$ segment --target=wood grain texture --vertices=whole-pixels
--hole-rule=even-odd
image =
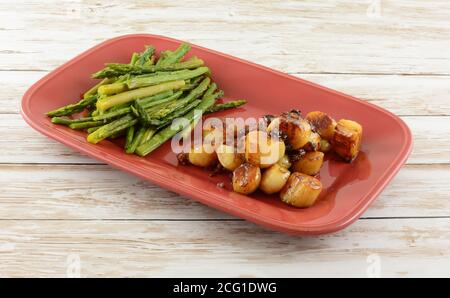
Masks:
[[[0,170],[0,183],[3,187],[0,196],[0,219],[84,219],[88,220],[97,219],[178,219],[231,219],[232,217],[166,190],[105,165],[1,165]],[[363,216],[365,218],[392,217],[450,217],[450,201],[448,197],[450,186],[447,182],[450,172],[450,165],[409,165],[404,168]]]
[[[166,221],[131,221],[127,222],[101,221],[1,221],[0,241],[3,245],[3,252],[0,247],[1,276],[54,276],[63,277],[76,272],[74,267],[79,259],[80,277],[94,276],[165,277],[298,277],[334,276],[365,277],[375,259],[380,266],[380,277],[414,277],[419,276],[442,277],[450,275],[450,256],[447,251],[450,246],[450,219],[392,219],[388,220],[362,220],[338,234],[313,238],[297,238],[265,230],[252,224],[233,221],[215,223],[203,221],[178,222]]]
[[[450,186],[447,181],[450,174],[450,51],[450,2],[446,0],[418,1],[401,0],[269,1],[174,1],[97,1],[91,0],[57,1],[20,0],[0,2],[0,155],[0,277],[45,276],[65,277],[72,273],[73,260],[79,258],[81,276],[184,277],[284,277],[345,276],[366,277],[373,260],[379,260],[381,277],[450,277]],[[139,32],[166,35],[220,51],[295,75],[379,105],[402,117],[414,134],[414,152],[407,164],[359,221],[337,234],[313,238],[297,238],[270,231],[222,213],[97,162],[38,134],[25,124],[19,114],[21,97],[30,85],[56,67],[102,41],[120,35]],[[380,3],[380,15],[367,12],[370,4]]]
[[[105,39],[128,33],[143,32],[170,36],[224,52],[287,72],[369,73],[408,74],[450,74],[448,66],[450,53],[441,49],[450,48],[450,28],[447,23],[450,16],[450,3],[444,0],[424,1],[382,1],[379,18],[366,13],[372,1],[263,1],[183,1],[182,5],[177,1],[109,1],[105,3],[91,0],[81,1],[36,1],[22,0],[13,2],[1,1],[0,6],[0,39],[7,41],[0,50],[0,70],[50,70],[84,50]]]

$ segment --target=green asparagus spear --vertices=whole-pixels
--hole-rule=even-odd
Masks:
[[[197,85],[201,83],[200,82],[204,79],[205,79],[205,76],[199,76],[197,77],[192,79],[190,83],[193,84]]]
[[[178,89],[185,85],[185,80],[176,80],[178,81],[173,81],[134,90],[128,91],[114,95],[98,102],[97,103],[97,107],[100,111],[104,111],[114,106],[119,104],[123,104],[134,100],[140,98],[146,97],[165,91],[169,90]]]
[[[196,77],[209,72],[209,67],[200,67],[195,69],[182,71],[175,73],[164,74],[151,76],[140,76],[134,77],[128,80],[127,83],[128,88],[131,89],[137,88],[154,85],[166,82],[178,80],[184,80]]]
[[[184,56],[188,53],[191,48],[191,46],[187,43],[182,43],[173,53],[173,54],[168,57],[162,62],[163,66],[165,64],[169,64],[178,62],[182,60]]]
[[[139,113],[137,109],[132,105],[130,107],[131,111],[135,117],[139,117]]]
[[[97,79],[104,78],[109,78],[116,77],[127,74],[136,75],[150,74],[154,73],[158,71],[174,71],[190,69],[194,69],[204,65],[204,61],[196,57],[189,58],[189,60],[168,65],[160,66],[162,65],[146,65],[142,66],[116,63],[112,63],[106,64],[105,68],[93,74],[92,77]]]
[[[145,64],[150,58],[154,53],[155,52],[155,48],[152,46],[146,46],[145,49],[145,51],[140,55],[139,60],[135,63],[140,66],[144,66]]]
[[[94,119],[91,117],[84,117],[75,119],[71,119],[66,117],[54,117],[51,119],[52,123],[58,124],[67,125],[67,126],[73,123],[77,123],[82,122],[91,121]]]
[[[168,104],[162,107],[158,106],[150,110],[146,110],[147,114],[144,114],[141,119],[145,125],[156,125],[160,128],[165,126],[170,123],[174,119],[182,116],[185,114],[198,104],[198,102],[191,103],[192,101],[199,97],[205,90],[208,86],[210,79],[206,77],[201,83],[198,88],[190,92],[190,94],[185,98],[181,100],[177,101],[172,104]],[[214,83],[207,91],[203,97],[209,96],[213,96],[212,91],[216,88]],[[214,95],[214,99],[223,95],[223,93],[218,93]],[[159,115],[160,117],[155,117],[155,115]]]
[[[191,79],[186,80],[186,85],[182,88],[179,90],[185,91],[189,91],[197,87],[201,81],[206,77],[204,76],[198,76],[198,77]]]
[[[127,144],[129,145],[125,147],[125,152],[128,154],[133,154],[138,146],[140,145],[141,141],[144,136],[145,133],[147,129],[148,128],[142,127],[141,126],[135,134],[131,143]]]
[[[201,100],[194,100],[194,101],[188,104],[187,105],[176,110],[163,119],[161,120],[153,119],[149,120],[151,125],[155,125],[159,127],[163,127],[170,123],[175,119],[181,117],[200,104]]]
[[[194,118],[191,122],[191,124],[182,131],[182,137],[183,139],[188,137],[191,133],[191,132],[196,126],[201,119],[201,115],[200,114],[196,114],[195,113]],[[219,92],[215,94],[213,94],[216,89],[217,89],[217,85],[213,82],[209,87],[208,89],[203,96],[203,98],[209,97],[213,96],[215,101],[219,97],[223,96],[223,92]]]
[[[129,107],[123,107],[125,108],[114,110],[116,111],[109,112],[96,116],[93,117],[93,120],[97,121],[102,120],[108,120],[127,114],[131,112],[131,108]]]
[[[173,90],[168,90],[163,92],[162,92],[155,95],[143,98],[137,99],[136,102],[137,104],[141,104],[142,106],[146,106],[146,105],[156,101],[170,97],[174,94]]]
[[[98,88],[98,93],[104,95],[111,95],[123,92],[128,90],[128,88],[126,84],[122,82],[117,82],[115,83],[103,85]]]
[[[49,112],[47,114],[48,117],[63,116],[70,115],[75,113],[83,111],[87,106],[93,105],[95,104],[97,100],[97,96],[92,96],[81,100],[77,103],[68,105]]]
[[[178,91],[171,96],[158,100],[150,102],[145,103],[143,104],[137,101],[136,101],[135,105],[140,105],[143,109],[147,110],[154,107],[164,104],[168,104],[175,100],[179,98],[183,93],[182,91]]]
[[[141,125],[147,127],[151,125],[150,120],[151,122],[151,118],[150,116],[151,114],[163,109],[168,105],[170,105],[175,102],[176,102],[176,100],[172,100],[168,102],[166,102],[166,98],[162,100],[158,101],[158,105],[153,106],[147,109],[143,108],[142,105],[138,105],[136,104],[131,108],[135,108],[136,112],[134,113],[140,120]]]
[[[217,84],[213,82],[205,93],[204,96],[204,97],[211,96],[217,89]]]
[[[162,66],[167,65],[169,65],[177,62],[181,60],[184,56],[190,49],[190,45],[186,43],[182,43],[174,52],[170,52],[166,54],[158,61],[158,65]]]
[[[164,108],[159,110],[156,112],[149,115],[151,119],[161,120],[162,119],[174,111],[184,106],[185,105],[189,104],[194,100],[203,94],[208,88],[208,86],[210,82],[210,78],[207,77],[194,89],[184,98],[175,102],[172,104],[168,105]]]
[[[112,135],[118,131],[129,127],[137,123],[137,119],[136,119],[130,114],[128,114],[112,122],[102,126],[102,127],[90,134],[89,134],[87,138],[88,142],[93,143],[97,143],[106,138]]]
[[[68,124],[71,129],[78,130],[94,127],[99,126],[105,123],[102,121],[88,121],[84,122],[81,122]]]
[[[112,78],[106,78],[102,80],[102,81],[95,85],[87,91],[84,93],[83,98],[85,99],[96,95],[100,86],[113,83],[114,81],[114,79]]]
[[[89,134],[95,131],[101,127],[102,126],[104,126],[102,125],[100,126],[98,126],[87,128],[87,130],[86,130],[88,134]]]
[[[204,65],[204,61],[201,59],[197,57],[193,57],[189,59],[188,60],[174,63],[173,64],[163,65],[154,66],[151,72],[158,71],[173,71],[187,69],[192,69],[197,68]],[[149,70],[152,68],[148,68]]]
[[[138,145],[142,144],[146,142],[151,139],[154,134],[155,134],[156,130],[156,128],[154,127],[148,127],[145,131],[141,140],[139,144]]]
[[[126,135],[127,129],[129,128],[128,125],[125,125],[123,126],[124,128],[119,127],[116,132],[115,132],[107,138],[111,139],[115,139]]]
[[[229,109],[236,108],[246,103],[246,100],[233,100],[235,101],[231,101],[224,103],[220,104],[216,104],[209,108],[205,113],[211,113]]]
[[[155,150],[165,142],[171,138],[177,133],[183,129],[183,127],[176,127],[172,128],[172,126],[168,126],[157,133],[147,142],[141,145],[136,149],[136,153],[141,156],[145,156]],[[190,111],[185,117],[187,119],[192,122],[195,118],[194,116],[196,115],[195,111],[199,110],[202,112],[206,111],[208,108],[214,104],[216,97],[212,95],[204,97],[201,102],[196,109]]]
[[[160,65],[164,60],[165,59],[166,59],[171,55],[173,54],[173,51],[168,50],[164,50],[160,52],[160,56],[157,62],[157,65]]]
[[[137,126],[130,126],[127,130],[125,145],[124,147],[126,148],[129,147],[133,140],[136,127]]]
[[[132,66],[138,61],[140,54],[135,52],[132,55],[129,65]]]
[[[143,105],[135,104],[134,106],[136,111],[135,116],[137,113],[141,125],[146,127],[150,125],[149,123],[151,119],[150,120],[149,115],[147,112],[142,106]]]

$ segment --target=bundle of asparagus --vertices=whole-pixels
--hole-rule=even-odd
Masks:
[[[130,154],[147,155],[172,137],[182,129],[173,129],[170,125],[174,119],[181,117],[188,119],[191,124],[183,133],[189,132],[199,120],[193,110],[199,110],[204,114],[239,107],[247,102],[243,100],[237,100],[224,103],[217,103],[217,99],[223,96],[223,91],[217,89],[217,85],[209,79],[210,69],[204,65],[204,61],[196,57],[183,61],[183,58],[190,49],[189,44],[183,43],[174,51],[165,50],[160,53],[160,58],[156,59],[154,46],[146,46],[144,51],[140,53],[134,53],[129,64],[108,63],[105,68],[93,74],[92,77],[101,81],[85,93],[79,102],[65,106],[47,113],[53,123],[57,124],[66,125],[75,130],[86,130],[88,134],[87,139],[89,143],[97,143],[107,138],[114,138],[125,136],[125,152]],[[86,117],[74,118],[71,115],[85,111],[89,111]]]

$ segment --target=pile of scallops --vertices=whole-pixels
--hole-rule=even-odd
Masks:
[[[357,156],[360,149],[362,137],[362,126],[354,121],[343,119],[336,121],[324,112],[316,111],[308,113],[304,118],[298,110],[293,110],[277,116],[264,116],[265,129],[244,127],[241,131],[224,123],[221,128],[215,127],[210,127],[203,130],[203,139],[210,137],[214,134],[221,134],[221,142],[203,142],[198,145],[193,145],[189,151],[177,156],[180,162],[206,168],[216,169],[222,169],[232,172],[232,187],[235,192],[247,195],[253,193],[258,189],[267,194],[273,194],[278,193],[282,201],[293,206],[303,208],[312,206],[319,196],[323,188],[318,176],[324,160],[324,153],[334,152],[346,162],[352,162]],[[233,146],[227,145],[225,141],[230,139],[230,135],[236,141]]]

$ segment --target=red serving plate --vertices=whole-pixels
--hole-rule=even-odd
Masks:
[[[364,131],[361,153],[351,165],[331,156],[327,159],[320,173],[324,189],[316,204],[310,208],[300,209],[289,206],[281,202],[276,195],[268,196],[258,192],[250,196],[241,195],[231,191],[229,175],[210,176],[205,170],[196,167],[178,165],[176,157],[167,143],[145,158],[125,154],[122,148],[112,141],[103,141],[95,146],[87,142],[85,133],[72,130],[64,126],[55,125],[44,115],[47,111],[77,101],[82,93],[96,82],[89,77],[107,62],[128,62],[131,53],[140,51],[149,43],[159,49],[174,49],[180,44],[179,40],[149,34],[138,34],[118,37],[104,42],[83,53],[50,73],[33,85],[25,94],[22,101],[22,115],[28,124],[41,133],[79,151],[113,166],[220,210],[272,229],[297,235],[314,235],[334,232],[344,228],[357,219],[376,198],[405,162],[412,148],[412,139],[410,131],[403,121],[386,110],[352,97],[286,74],[212,50],[193,45],[189,55],[201,57],[212,70],[212,77],[225,92],[225,99],[244,98],[249,102],[242,108],[221,112],[219,116],[258,117],[267,114],[275,114],[295,108],[305,113],[314,110],[324,111],[336,119],[347,118],[361,123]],[[224,182],[224,189],[217,186],[218,182]]]

